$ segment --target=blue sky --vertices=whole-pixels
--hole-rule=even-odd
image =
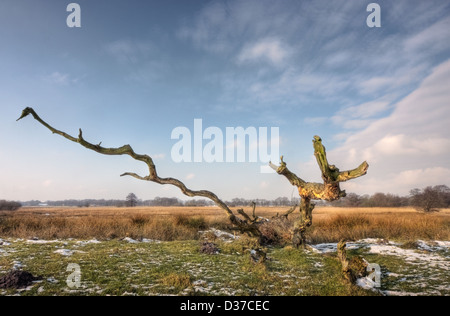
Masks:
[[[388,192],[405,195],[411,188],[440,184],[450,185],[450,105],[450,4],[446,1],[377,1],[381,8],[381,28],[369,28],[366,24],[368,1],[192,1],[137,1],[99,0],[77,1],[81,8],[81,28],[69,28],[66,24],[68,1],[1,0],[0,7],[0,198],[19,200],[40,199],[123,198],[131,191],[144,200],[164,195],[185,198],[175,188],[118,177],[123,172],[146,173],[146,166],[127,157],[107,157],[96,154],[51,133],[31,118],[15,123],[24,107],[31,106],[50,124],[73,135],[82,127],[86,139],[110,147],[130,144],[138,153],[147,153],[154,158],[160,176],[177,177],[194,189],[210,189],[220,197],[271,198],[293,195],[293,189],[285,179],[275,174],[260,174],[260,163],[175,163],[171,158],[171,148],[177,142],[170,137],[174,128],[184,126],[193,130],[194,119],[202,118],[204,127],[214,126],[224,131],[228,127],[280,127],[279,149],[290,169],[306,180],[320,182],[320,172],[314,161],[311,139],[320,134],[328,151],[329,161],[342,169],[352,169],[365,159],[371,165],[365,177],[342,184],[346,191],[360,193]]]

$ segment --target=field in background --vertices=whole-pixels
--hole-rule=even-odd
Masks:
[[[83,239],[96,238],[102,240],[129,237],[136,239],[148,238],[165,241],[182,240],[195,240],[199,238],[198,232],[212,227],[230,231],[229,221],[223,211],[215,207],[171,207],[101,208],[53,208],[24,208],[14,212],[0,212],[0,237],[54,239],[78,238]],[[317,207],[313,213],[313,224],[308,233],[308,243],[336,242],[343,238],[354,240],[369,238],[376,238],[402,240],[450,240],[450,209],[442,210],[438,213],[422,214],[411,208],[347,208]],[[284,212],[287,208],[265,207],[257,209],[257,215],[271,219],[279,213]],[[298,215],[293,212],[288,223],[283,225],[291,226]],[[269,227],[269,233],[273,230],[286,231],[285,227]],[[290,236],[284,236],[287,242]]]

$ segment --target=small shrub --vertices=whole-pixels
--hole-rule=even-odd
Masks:
[[[283,245],[291,242],[292,236],[291,232],[292,228],[292,222],[290,222],[286,219],[282,218],[275,218],[261,225],[260,230],[262,234],[261,240],[263,244]]]
[[[177,214],[176,216],[175,214],[173,221],[176,226],[183,226],[194,229],[199,230],[206,229],[208,225],[207,224],[205,218],[201,216],[192,216],[181,214]]]
[[[0,200],[0,211],[15,211],[22,207],[21,203],[17,202],[11,201]]]
[[[146,216],[138,214],[131,217],[131,221],[132,225],[136,226],[141,227],[145,225],[150,222],[150,218]]]

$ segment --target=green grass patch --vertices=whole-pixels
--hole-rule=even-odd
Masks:
[[[0,256],[0,275],[4,274],[15,265],[20,264],[24,270],[31,272],[35,276],[42,276],[42,281],[24,290],[0,290],[0,295],[12,295],[20,293],[22,295],[231,295],[235,296],[262,295],[274,296],[287,295],[373,295],[374,293],[347,284],[341,276],[339,264],[334,258],[307,252],[303,252],[290,248],[268,248],[268,261],[263,264],[253,262],[245,248],[246,242],[225,243],[219,244],[219,248],[227,249],[216,255],[200,254],[198,241],[179,241],[155,243],[140,243],[134,244],[123,241],[112,240],[95,244],[80,245],[76,240],[44,244],[30,244],[24,241],[13,241],[10,246],[2,247],[7,253]],[[70,263],[79,264],[81,271],[81,286],[77,288],[69,288],[66,281],[72,272],[66,270]],[[54,251],[65,249],[73,251],[72,256],[64,256]]]

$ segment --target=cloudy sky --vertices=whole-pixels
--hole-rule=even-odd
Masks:
[[[171,139],[172,130],[182,126],[194,132],[194,119],[202,119],[203,129],[214,127],[225,135],[226,127],[279,127],[279,150],[290,169],[307,181],[320,181],[320,173],[314,159],[311,139],[320,134],[327,149],[329,161],[342,169],[352,169],[366,159],[370,166],[368,175],[341,185],[348,191],[363,194],[385,192],[406,195],[411,188],[450,183],[450,3],[446,1],[378,1],[381,11],[381,27],[369,28],[366,22],[368,1],[355,0],[315,1],[264,0],[216,1],[181,1],[101,0],[77,1],[81,8],[81,28],[69,28],[66,23],[68,1],[1,0],[0,8],[0,199],[29,200],[100,198],[124,198],[130,191],[143,199],[165,196],[184,198],[175,188],[118,177],[124,172],[146,173],[146,166],[127,157],[102,156],[51,133],[31,118],[16,122],[23,108],[30,105],[50,124],[75,136],[81,127],[87,140],[109,147],[131,144],[135,151],[153,156],[160,176],[177,177],[193,189],[209,189],[226,200],[234,197],[259,198],[292,197],[293,189],[282,176],[260,173],[261,162],[175,162],[170,153],[177,140]],[[253,144],[243,144],[250,150]]]

